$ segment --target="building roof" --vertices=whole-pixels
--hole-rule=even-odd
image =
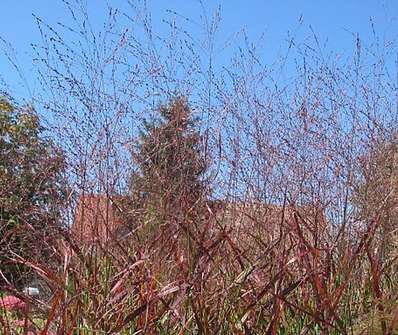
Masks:
[[[282,231],[286,232],[297,229],[296,223],[298,222],[302,231],[308,236],[317,236],[325,232],[327,224],[323,209],[311,205],[296,207],[272,204],[268,204],[256,202],[239,202],[237,203],[225,203],[218,208],[216,216],[219,221],[233,228],[237,236],[242,236],[242,234],[249,232],[253,233],[258,229],[263,232],[267,232],[267,238],[271,240],[279,237]]]
[[[100,194],[84,194],[79,197],[75,213],[75,219],[72,225],[71,231],[73,235],[81,241],[92,243],[93,242],[105,242],[112,238],[117,228],[121,226],[123,222],[121,214],[122,214],[121,210],[117,203],[117,199]]]
[[[269,204],[243,202],[239,203],[235,203],[223,201],[215,201],[210,204],[210,209],[217,221],[224,226],[226,225],[232,227],[236,233],[242,232],[246,230],[252,230],[261,229],[268,232],[268,238],[272,239],[279,235],[281,229],[295,229],[293,217],[294,213],[298,215],[304,225],[303,227],[308,233],[316,235],[325,229],[326,223],[323,211],[314,206],[308,206],[296,208]],[[80,196],[78,202],[75,213],[75,219],[71,230],[77,239],[86,243],[105,242],[118,237],[120,231],[124,231],[124,217],[121,205],[125,199],[123,196],[110,197],[100,194],[86,194]]]

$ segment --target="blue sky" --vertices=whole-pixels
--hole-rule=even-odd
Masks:
[[[311,35],[309,27],[311,26],[323,44],[327,41],[327,49],[343,54],[348,54],[352,51],[355,39],[353,35],[358,34],[365,42],[372,40],[371,17],[375,25],[378,36],[384,41],[395,39],[398,32],[398,0],[392,0],[245,0],[229,0],[217,1],[203,0],[208,15],[220,7],[222,19],[218,37],[223,42],[244,28],[251,41],[256,42],[263,32],[264,36],[261,53],[265,61],[272,62],[278,51],[286,47],[288,32],[295,35],[297,39],[303,42]],[[52,25],[60,21],[66,23],[71,20],[64,5],[58,0],[1,0],[2,16],[0,20],[0,36],[12,44],[17,53],[19,64],[30,86],[37,85],[31,59],[33,54],[30,44],[39,41],[39,33],[32,14],[36,15]],[[148,5],[152,14],[155,29],[161,33],[167,27],[161,20],[167,16],[167,8],[174,11],[197,22],[203,12],[199,1],[195,0],[149,0]],[[18,74],[1,53],[0,58],[0,75],[17,96],[30,95],[25,87]],[[127,0],[87,0],[92,20],[99,25],[105,17],[107,4],[127,10]],[[232,56],[227,52],[217,54],[221,61]],[[194,35],[199,26],[191,24],[187,27]],[[303,23],[299,25],[300,16]]]

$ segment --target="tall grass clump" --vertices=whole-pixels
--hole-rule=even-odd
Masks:
[[[62,1],[72,14],[73,27],[62,24],[53,27],[36,17],[43,44],[33,46],[36,53],[35,63],[41,88],[35,103],[46,125],[51,143],[61,151],[64,162],[63,206],[51,213],[52,238],[33,241],[29,248],[49,250],[43,257],[33,257],[10,247],[1,253],[1,295],[19,297],[30,308],[17,312],[0,305],[0,328],[2,333],[67,334],[398,334],[397,282],[397,224],[397,84],[390,74],[396,70],[390,58],[398,52],[395,43],[386,44],[384,54],[371,51],[380,47],[376,33],[373,42],[353,38],[353,54],[342,61],[338,56],[323,57],[320,39],[314,32],[303,44],[290,40],[288,54],[274,66],[263,63],[258,45],[249,43],[246,35],[227,44],[227,48],[239,47],[230,61],[217,59],[219,12],[209,15],[203,5],[202,36],[189,35],[190,21],[171,11],[165,20],[169,34],[159,35],[152,26],[150,14],[141,2],[130,1],[124,12],[109,7],[107,20],[101,29],[92,25],[84,1]],[[33,295],[23,288],[33,284],[27,280],[21,286],[6,275],[5,267],[10,264],[29,269],[30,279],[46,287],[46,295]],[[294,75],[288,82],[281,74],[292,67]]]

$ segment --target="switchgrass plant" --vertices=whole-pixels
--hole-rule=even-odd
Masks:
[[[61,258],[58,268],[49,269],[43,264],[34,264],[20,257],[15,260],[33,268],[40,277],[50,285],[53,294],[50,300],[45,302],[32,301],[36,308],[29,317],[37,329],[64,334],[70,333],[85,334],[113,333],[132,334],[141,332],[172,334],[187,333],[224,334],[233,333],[320,334],[352,334],[395,331],[396,291],[394,280],[383,273],[379,279],[366,255],[370,251],[372,239],[378,223],[374,221],[352,249],[346,251],[344,266],[340,258],[333,258],[327,251],[317,249],[304,238],[305,234],[293,229],[283,232],[284,239],[279,237],[269,246],[261,240],[267,233],[259,231],[260,236],[251,237],[252,231],[240,232],[239,236],[234,236],[234,230],[223,227],[207,241],[206,245],[196,245],[194,263],[189,267],[186,250],[169,246],[171,240],[159,241],[159,248],[147,249],[148,240],[141,245],[132,238],[127,241],[129,246],[96,244],[78,247],[78,254],[64,247],[59,250]],[[2,313],[3,332],[7,335],[7,326],[15,317],[8,313]],[[284,223],[304,227],[305,221],[289,218]],[[254,253],[247,252],[251,247],[258,251]],[[236,243],[245,240],[246,246]]]
[[[75,27],[49,27],[41,18],[37,20],[43,44],[34,46],[37,56],[36,63],[43,92],[35,102],[44,109],[52,139],[64,150],[69,188],[67,208],[59,217],[57,239],[36,241],[32,248],[51,250],[51,259],[33,259],[8,249],[7,262],[28,267],[50,287],[50,299],[35,299],[22,295],[9,279],[1,289],[6,294],[18,294],[31,302],[33,308],[26,318],[35,321],[30,329],[37,334],[242,334],[393,334],[397,332],[397,266],[395,249],[384,247],[394,232],[395,182],[390,172],[380,183],[370,177],[384,178],[384,173],[371,173],[378,165],[372,159],[372,152],[391,140],[396,129],[397,87],[392,79],[389,56],[396,55],[396,44],[387,44],[381,56],[377,37],[365,47],[362,40],[353,38],[354,53],[342,62],[340,55],[324,57],[318,36],[311,30],[304,44],[290,38],[288,55],[272,68],[261,59],[258,44],[249,44],[247,38],[235,40],[240,48],[231,61],[219,66],[214,61],[219,12],[209,17],[204,6],[203,41],[189,34],[172,11],[166,23],[171,32],[163,37],[152,28],[150,12],[140,2],[130,1],[125,14],[110,7],[104,31],[96,31],[90,24],[90,17],[82,1],[63,2],[70,10]],[[144,122],[158,117],[159,106],[166,106],[181,96],[198,122],[195,129],[197,155],[204,164],[196,165],[178,150],[183,140],[178,124],[171,119],[167,125],[173,132],[156,136],[162,129]],[[196,172],[205,188],[193,195],[190,174],[193,166],[206,170]],[[14,317],[2,310],[0,325],[3,335],[16,333],[7,320]],[[283,81],[283,67],[294,66],[295,72],[290,82]],[[145,159],[135,150],[137,143],[150,143]],[[381,171],[397,169],[393,159],[383,159]],[[147,142],[140,140],[139,131],[143,124],[147,131]],[[86,210],[78,209],[83,199],[91,199]],[[147,169],[146,178],[142,167],[152,160],[157,162]],[[379,188],[372,186],[383,185],[382,197],[377,196]],[[136,175],[142,188],[130,181]]]
[[[148,333],[159,334],[201,333],[205,334],[254,333],[295,334],[356,334],[377,332],[395,334],[396,291],[386,273],[379,281],[372,272],[371,260],[365,258],[378,225],[376,220],[361,235],[352,250],[345,251],[346,265],[341,267],[341,259],[330,257],[327,251],[318,249],[305,239],[305,232],[292,229],[283,232],[284,239],[278,238],[271,246],[262,245],[264,251],[246,255],[242,245],[238,246],[234,241],[244,237],[250,248],[258,248],[262,236],[250,239],[251,231],[245,232],[240,231],[239,238],[234,236],[234,232],[223,227],[203,246],[196,246],[194,262],[190,270],[184,249],[170,248],[170,240],[159,242],[160,248],[146,249],[145,244],[131,248],[137,241],[129,238],[128,257],[122,256],[126,251],[125,246],[92,244],[79,248],[80,258],[67,249],[60,250],[65,256],[58,269],[53,269],[21,259],[16,260],[32,267],[52,288],[53,296],[48,302],[36,303],[35,318],[42,321],[34,323],[36,331],[50,331],[61,334],[107,334],[116,333],[125,334]],[[294,224],[300,230],[310,222],[288,217],[281,224]],[[3,325],[7,318],[2,314]]]

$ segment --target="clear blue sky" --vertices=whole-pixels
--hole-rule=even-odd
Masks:
[[[398,0],[244,0],[203,0],[207,12],[211,14],[220,5],[222,20],[219,35],[220,40],[225,40],[243,27],[251,39],[255,42],[264,31],[265,39],[262,55],[271,62],[277,51],[285,47],[288,32],[294,32],[299,40],[304,41],[310,34],[309,25],[313,27],[321,41],[327,41],[328,48],[338,53],[348,53],[352,50],[354,43],[353,35],[358,33],[364,41],[371,40],[371,29],[370,20],[372,16],[378,34],[382,39],[391,40],[398,34]],[[18,54],[19,63],[31,87],[36,85],[32,62],[32,51],[30,44],[39,41],[39,33],[33,17],[33,13],[53,25],[59,21],[67,23],[70,19],[65,7],[59,0],[1,0],[0,36],[12,44]],[[186,17],[199,21],[199,17],[202,13],[200,3],[196,0],[148,0],[149,6],[155,27],[160,33],[166,26],[161,21],[167,14],[166,9],[173,10]],[[19,95],[29,95],[28,91],[24,89],[18,75],[6,60],[4,56],[0,54],[0,75],[10,86],[13,92]],[[126,9],[127,0],[86,0],[89,6],[91,16],[93,21],[99,24],[106,16],[106,4]],[[301,15],[303,19],[303,25],[298,29],[298,22]],[[230,54],[221,54],[217,56],[229,58]],[[191,25],[194,34],[196,30],[195,25]]]

